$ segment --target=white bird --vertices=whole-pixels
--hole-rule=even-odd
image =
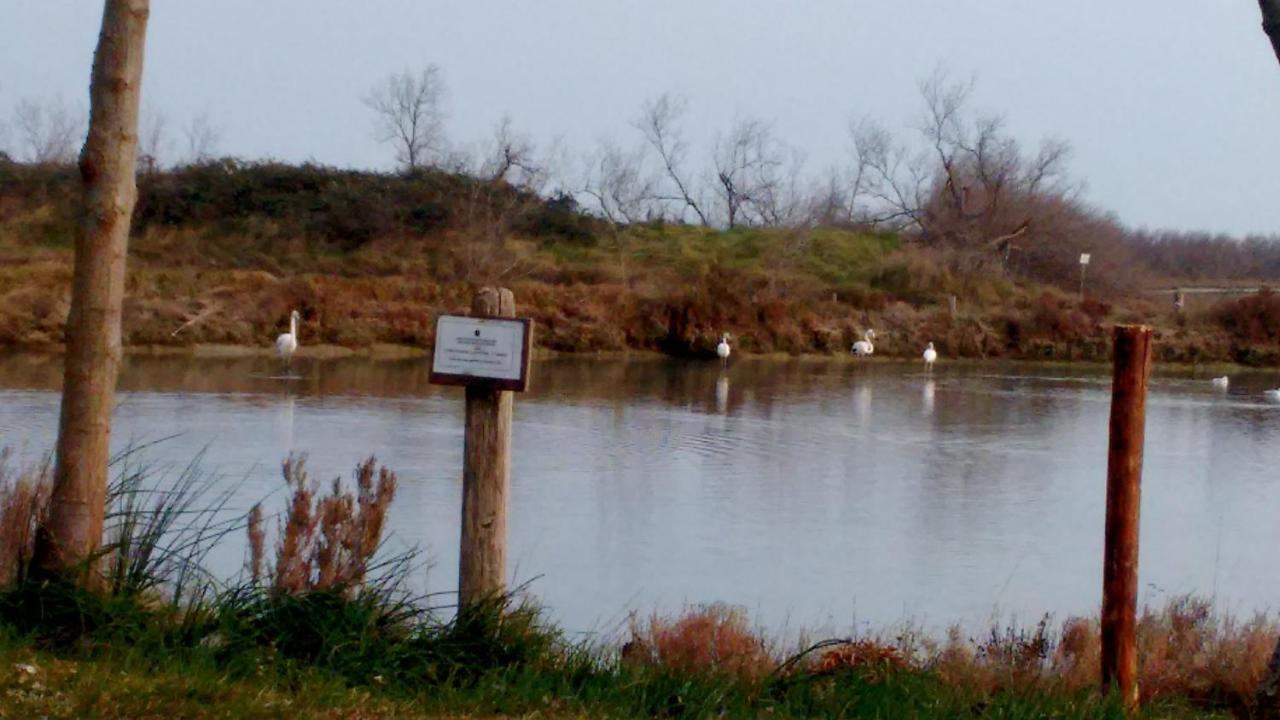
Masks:
[[[934,347],[934,343],[930,341],[923,353],[923,358],[927,372],[931,372],[934,364],[937,359],[938,355]]]
[[[1268,400],[1274,402],[1280,402],[1280,389],[1273,389],[1267,390],[1264,393]]]
[[[873,354],[874,350],[874,346],[872,342],[875,338],[875,334],[874,330],[868,329],[864,335],[864,339],[853,343],[851,350],[854,355],[859,356],[869,356]]]
[[[278,336],[275,344],[277,353],[284,364],[286,373],[290,366],[291,359],[298,347],[298,336],[297,323],[300,316],[298,311],[295,310],[290,313],[290,331]]]
[[[1216,377],[1211,380],[1212,385],[1215,387],[1224,389],[1229,387],[1229,376],[1222,376],[1220,377]]]
[[[731,352],[731,348],[728,341],[729,337],[728,333],[724,333],[719,344],[717,345],[716,352],[722,363],[722,365],[726,365]]]

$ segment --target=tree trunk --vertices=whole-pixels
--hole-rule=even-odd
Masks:
[[[1271,43],[1278,60],[1280,60],[1280,0],[1259,0],[1263,21],[1262,26]]]
[[[49,517],[38,530],[33,569],[39,575],[73,577],[84,568],[102,541],[109,453],[109,438],[113,400],[121,354],[121,323],[128,235],[136,196],[135,171],[140,91],[149,0],[106,0],[90,85],[91,114],[89,132],[78,163],[83,185],[83,212],[75,246],[75,264],[70,311],[66,328],[65,368],[54,482]],[[78,576],[82,582],[93,582],[89,576]]]
[[[1258,718],[1269,719],[1280,718],[1280,639],[1277,639],[1266,673],[1256,692],[1254,714]],[[1280,60],[1280,0],[1259,0],[1262,17],[1262,27],[1269,39],[1278,60]],[[1180,309],[1181,292],[1175,295],[1175,305]]]

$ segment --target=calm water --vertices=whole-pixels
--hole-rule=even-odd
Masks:
[[[914,365],[743,361],[721,374],[716,364],[558,360],[536,363],[533,390],[516,398],[510,536],[511,571],[572,630],[613,630],[631,608],[647,612],[716,600],[743,606],[762,624],[773,629],[845,630],[854,624],[886,625],[908,618],[930,625],[986,622],[996,614],[1032,622],[1042,614],[1093,612],[1100,588],[1109,380],[1104,370],[991,365],[941,366],[930,381]],[[424,547],[434,563],[416,580],[429,590],[448,591],[456,581],[463,411],[461,391],[428,385],[426,362],[349,360],[302,364],[303,380],[288,384],[262,378],[275,369],[269,359],[186,359],[133,357],[122,374],[115,434],[117,446],[175,436],[146,451],[148,460],[181,466],[209,445],[205,467],[240,485],[237,503],[243,510],[264,497],[279,506],[278,462],[290,452],[306,452],[315,476],[346,475],[361,455],[374,454],[399,472],[402,486],[390,522],[397,543]],[[1280,591],[1280,405],[1267,403],[1260,392],[1280,379],[1266,373],[1235,377],[1230,392],[1215,391],[1205,378],[1157,376],[1151,396],[1143,503],[1141,576],[1145,602],[1188,591],[1214,597],[1228,610],[1275,608]],[[60,359],[20,356],[0,359],[0,442],[32,457],[48,449],[56,427]],[[233,574],[244,558],[239,540],[219,548],[212,562]]]

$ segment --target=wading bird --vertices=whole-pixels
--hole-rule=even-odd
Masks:
[[[938,355],[934,347],[934,343],[930,341],[923,353],[923,359],[925,364],[926,372],[931,372]]]
[[[728,341],[729,337],[729,333],[724,333],[719,344],[717,345],[716,352],[721,361],[722,366],[726,365],[729,357],[731,353],[731,349]]]
[[[1229,387],[1229,376],[1222,376],[1220,377],[1216,377],[1211,380],[1212,385],[1215,387],[1224,389]]]
[[[280,357],[284,365],[285,373],[289,371],[292,356],[298,347],[298,335],[297,324],[300,316],[298,311],[295,310],[290,313],[290,332],[279,335],[275,344],[277,353]]]
[[[873,354],[874,350],[873,340],[876,336],[874,330],[868,329],[864,335],[864,339],[853,343],[851,350],[855,356],[869,356]]]
[[[1268,400],[1275,402],[1280,402],[1280,389],[1273,389],[1265,391],[1264,393]]]

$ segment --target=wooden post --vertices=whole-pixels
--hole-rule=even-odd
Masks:
[[[948,303],[949,313],[950,317],[954,319],[957,314],[957,297],[953,294],[948,294]]]
[[[498,595],[505,590],[507,505],[510,465],[510,452],[513,394],[484,384],[473,384],[466,387],[465,431],[459,579],[459,607]],[[473,302],[473,314],[482,316],[515,317],[514,296],[509,289],[485,287],[478,291]]]
[[[1151,327],[1136,325],[1127,325],[1114,328],[1114,363],[1107,484],[1102,616],[1101,623],[1101,674],[1104,692],[1116,688],[1122,693],[1127,709],[1136,710],[1138,702],[1136,633],[1136,612],[1138,579],[1140,490],[1145,428],[1145,404],[1151,364]]]

